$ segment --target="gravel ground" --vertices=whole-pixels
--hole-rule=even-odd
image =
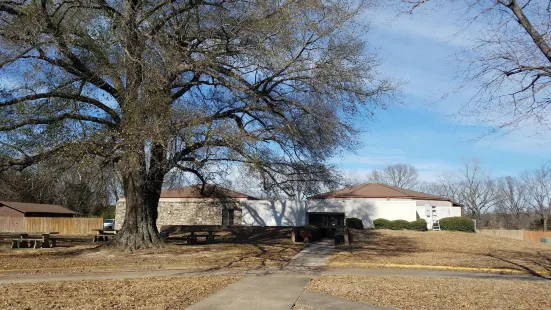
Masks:
[[[396,231],[388,230],[353,230],[354,242],[349,250],[344,248],[333,255],[330,261],[336,267],[362,267],[361,263],[382,264],[405,264],[492,268],[505,268],[521,270],[528,269],[543,273],[551,271],[551,245],[536,242],[515,240],[472,233],[452,232],[441,231],[437,232]]]
[[[551,299],[549,295],[551,288],[551,283],[545,282],[466,279],[395,276],[372,276],[368,277],[356,276],[322,276],[311,281],[307,289],[320,293],[362,302],[384,306],[396,307],[400,309],[505,309],[551,309]]]
[[[242,244],[220,243],[221,244],[198,245],[193,246],[172,244],[160,250],[136,253],[134,254],[101,248],[96,245],[78,245],[65,248],[41,249],[14,249],[4,248],[0,249],[0,270],[39,270],[47,268],[64,268],[87,269],[96,268],[133,269],[137,268],[144,269],[156,269],[166,267],[198,267],[202,266],[217,267],[257,266],[266,265],[286,265],[292,257],[304,247],[299,244]]]
[[[299,306],[294,306],[290,309],[293,310],[317,310],[319,309],[309,307]]]
[[[18,284],[0,285],[1,294],[0,299],[0,308],[5,310],[18,309],[163,309],[182,309],[203,299],[209,295],[241,279],[241,277],[233,276],[202,276],[200,277],[156,278],[116,280],[78,281],[28,284]]]

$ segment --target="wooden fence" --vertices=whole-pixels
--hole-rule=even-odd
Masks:
[[[479,230],[478,232],[483,234],[490,235],[507,238],[512,239],[523,240],[527,240],[539,242],[541,238],[546,237],[551,237],[551,232],[535,231],[513,230]]]
[[[528,240],[540,242],[540,239],[546,237],[551,237],[551,232],[535,231],[524,231],[524,240]]]
[[[24,217],[0,217],[0,232],[22,232],[26,231],[26,222]]]
[[[38,217],[0,217],[0,232],[59,232],[60,235],[90,235],[97,234],[93,230],[103,228],[103,218],[60,218]]]
[[[487,229],[481,230],[483,229],[477,231],[482,234],[489,235],[506,238],[520,240],[524,240],[524,231],[522,230],[502,230],[496,229],[498,230]]]

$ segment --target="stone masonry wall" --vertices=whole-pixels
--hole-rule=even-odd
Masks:
[[[242,225],[242,216],[241,203],[234,201],[227,202],[218,200],[210,201],[202,201],[198,199],[190,199],[190,201],[159,201],[157,227],[159,228],[164,225],[222,225],[222,210],[225,208],[234,210],[234,225]],[[118,201],[116,205],[115,229],[121,229],[125,215],[126,205],[125,201]]]

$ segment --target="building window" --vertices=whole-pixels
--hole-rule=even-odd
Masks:
[[[222,210],[222,225],[229,226],[233,226],[234,224],[234,210],[231,210],[226,209]]]

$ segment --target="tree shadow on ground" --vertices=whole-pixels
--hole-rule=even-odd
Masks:
[[[401,236],[395,236],[384,234],[375,230],[358,230],[350,229],[353,241],[351,245],[347,247],[340,247],[341,250],[348,251],[353,254],[366,253],[379,256],[398,256],[416,252],[418,249],[416,242],[413,238]]]
[[[223,266],[224,267],[231,267],[238,266],[242,263],[248,260],[254,260],[258,262],[261,267],[267,266],[267,261],[274,262],[277,264],[279,268],[283,268],[284,265],[288,264],[293,257],[300,252],[300,249],[295,246],[287,245],[269,245],[261,244],[255,243],[257,244],[251,244],[256,248],[256,253],[250,253],[249,255],[245,255],[234,260]]]
[[[540,252],[534,255],[532,252],[529,256],[525,253],[521,252],[507,252],[506,254],[502,253],[489,253],[488,256],[506,263],[513,265],[526,272],[532,275],[542,278],[546,279],[551,280],[551,257],[547,254]]]
[[[56,258],[71,257],[75,257],[92,253],[98,252],[102,250],[102,244],[94,246],[87,247],[71,245],[65,245],[57,246],[53,248],[45,249],[38,249],[28,248],[18,249],[15,252],[14,249],[8,248],[0,252],[0,259],[39,259],[43,257]]]

